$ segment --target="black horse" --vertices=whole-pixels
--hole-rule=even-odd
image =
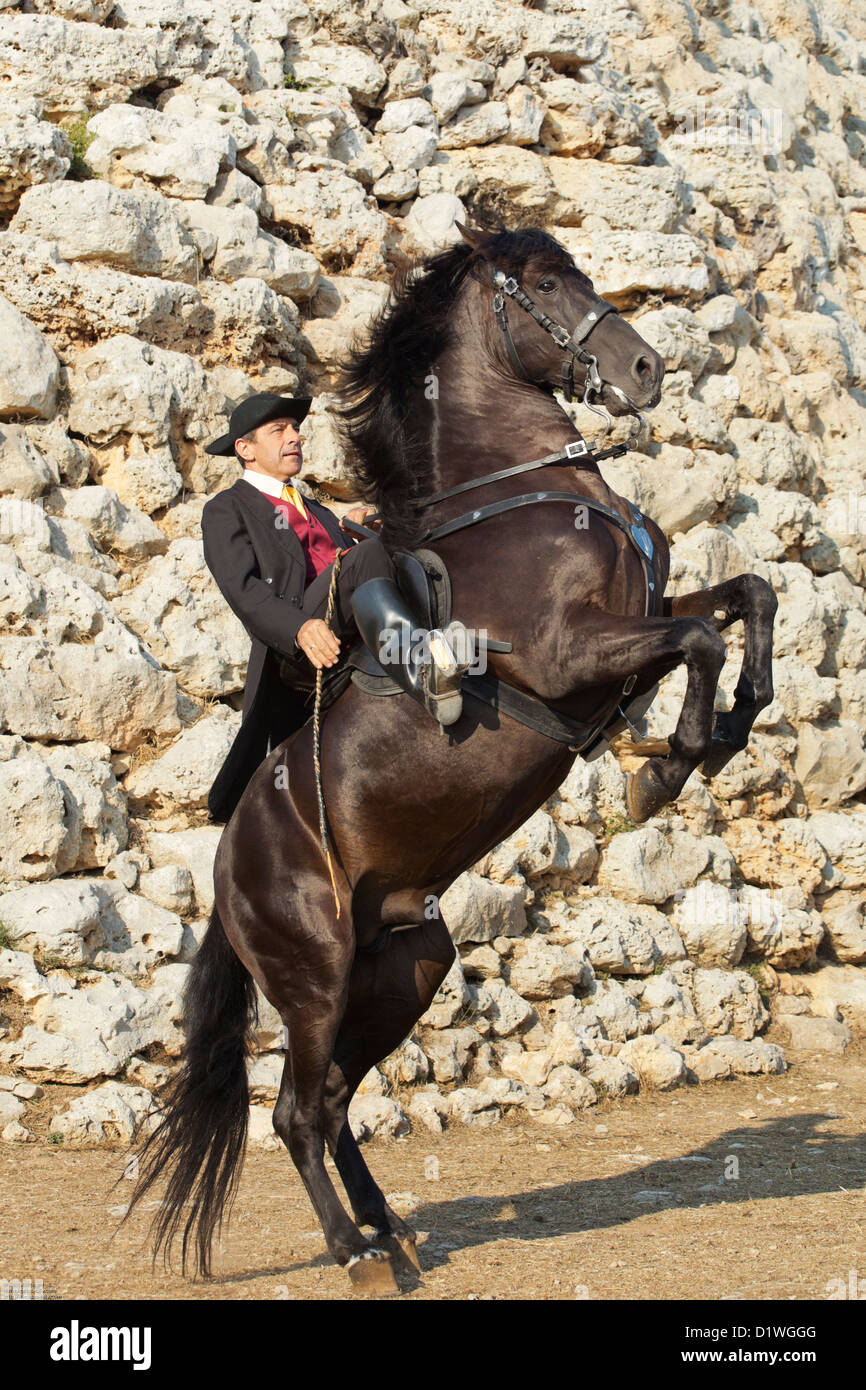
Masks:
[[[395,278],[391,298],[348,363],[343,380],[343,426],[358,458],[359,490],[381,510],[385,543],[406,549],[428,535],[451,574],[454,612],[467,626],[511,643],[511,650],[489,655],[490,674],[563,729],[590,727],[684,662],[688,673],[687,693],[666,757],[653,757],[629,780],[629,812],[642,821],[676,798],[695,767],[714,773],[745,745],[756,713],[770,701],[774,593],[761,578],[746,574],[701,593],[666,600],[669,554],[663,533],[608,487],[552,390],[574,380],[614,415],[650,408],[659,401],[664,364],[550,236],[536,229],[483,233],[463,231],[463,242]],[[445,922],[429,908],[459,875],[526,820],[562,783],[582,743],[465,694],[463,717],[444,734],[409,697],[375,699],[352,683],[322,721],[321,772],[335,863],[335,891],[320,844],[311,724],[270,754],[253,777],[220,841],[214,869],[215,909],[190,974],[185,1006],[186,1050],[157,1127],[143,1146],[136,1203],[165,1170],[171,1176],[155,1224],[156,1247],[169,1250],[175,1235],[207,1274],[211,1242],[236,1190],[245,1145],[248,1109],[246,1064],[256,982],[286,1023],[288,1051],[273,1122],[305,1184],[333,1256],[365,1292],[395,1291],[394,1260],[416,1261],[413,1232],[385,1202],[350,1131],[346,1111],[362,1077],[402,1042],[431,1003],[456,954]],[[726,649],[720,631],[740,618],[745,626],[745,654],[732,710],[713,719],[714,696]],[[355,1214],[350,1219],[324,1167],[327,1144]],[[449,531],[448,520],[466,516],[467,501],[479,515]],[[550,457],[528,475],[517,466]]]

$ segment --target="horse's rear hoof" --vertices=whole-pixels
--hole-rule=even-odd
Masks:
[[[669,794],[659,778],[651,760],[647,761],[634,773],[628,775],[625,795],[628,814],[635,824],[640,824],[658,813],[670,800]]]
[[[377,1297],[398,1295],[400,1291],[396,1279],[390,1255],[382,1252],[371,1253],[355,1257],[348,1263],[347,1269],[354,1291],[364,1295]]]

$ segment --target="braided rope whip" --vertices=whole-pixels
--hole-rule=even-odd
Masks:
[[[316,673],[316,683],[313,719],[313,752],[321,845],[328,866],[336,907],[336,916],[340,917],[340,902],[336,887],[328,835],[327,818],[321,778],[320,747],[320,712],[323,688],[324,668],[320,666]],[[338,551],[334,561],[329,588],[325,622],[330,626],[335,605],[337,585],[343,551]]]

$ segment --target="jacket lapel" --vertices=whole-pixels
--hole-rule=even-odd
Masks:
[[[244,479],[240,478],[232,485],[242,506],[266,525],[279,544],[287,548],[298,563],[305,565],[303,548],[294,530],[288,525],[276,526],[275,519],[277,513],[272,501],[269,497]]]
[[[241,503],[269,527],[280,542],[290,550],[296,560],[304,563],[303,548],[294,530],[289,526],[276,526],[274,522],[275,510],[272,499],[241,477],[233,486]],[[304,505],[323,525],[338,548],[342,549],[349,543],[340,528],[338,519],[327,507],[311,498],[304,495]]]
[[[304,502],[308,509],[322,523],[336,545],[340,549],[345,548],[348,542],[340,527],[338,519],[328,507],[306,496]]]

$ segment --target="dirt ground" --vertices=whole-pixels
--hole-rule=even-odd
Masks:
[[[600,1103],[562,1130],[511,1114],[489,1129],[457,1127],[439,1136],[419,1131],[402,1140],[376,1141],[365,1148],[370,1167],[393,1204],[420,1231],[421,1280],[402,1279],[403,1299],[708,1299],[823,1299],[866,1295],[866,1044],[859,1042],[843,1057],[789,1057],[790,1071],[779,1077],[745,1078]],[[296,1172],[285,1155],[250,1151],[235,1209],[209,1282],[194,1282],[151,1268],[145,1240],[149,1214],[137,1215],[112,1239],[124,1192],[111,1186],[124,1169],[121,1150],[64,1151],[42,1142],[0,1148],[0,1278],[42,1279],[46,1298],[311,1300],[356,1298],[345,1273],[332,1261]]]

